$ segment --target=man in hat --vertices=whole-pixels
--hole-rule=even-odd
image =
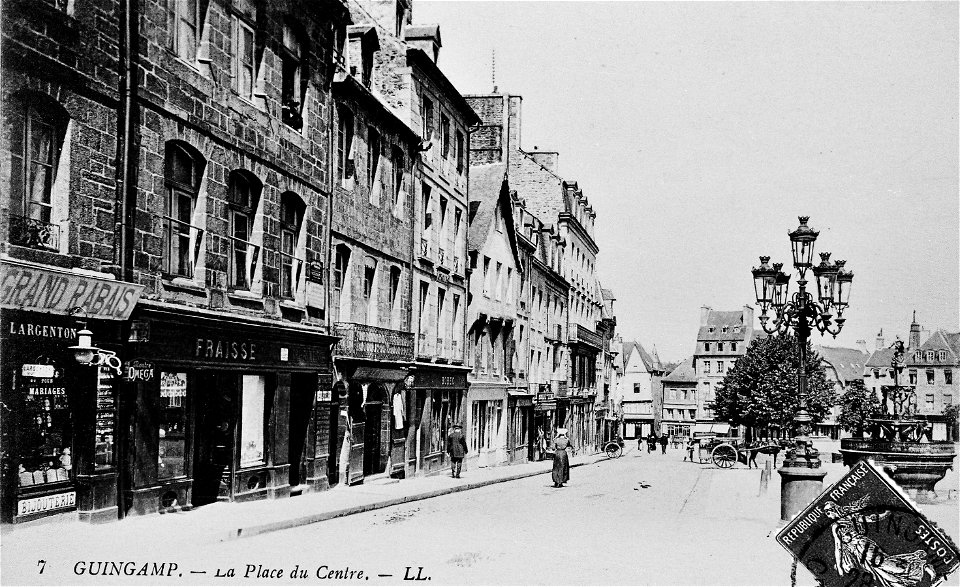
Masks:
[[[452,477],[456,478],[460,478],[462,463],[463,459],[467,452],[467,446],[461,424],[455,423],[447,436],[447,451],[451,460],[451,465]]]

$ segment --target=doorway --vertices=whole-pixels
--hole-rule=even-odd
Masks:
[[[305,449],[309,425],[313,414],[317,378],[315,374],[305,373],[295,373],[291,375],[290,390],[289,431],[288,455],[290,464],[289,471],[289,484],[291,489],[295,489],[307,479],[306,453]],[[317,435],[323,431],[315,431]]]
[[[382,383],[371,383],[368,388],[367,397],[364,407],[365,424],[364,437],[364,475],[372,475],[384,472],[389,450],[390,430],[390,412],[386,403],[387,399],[386,390]]]
[[[194,507],[217,501],[219,497],[229,498],[234,458],[234,435],[237,419],[238,377],[233,373],[197,372],[193,380],[197,382],[196,389],[204,392],[192,394],[196,399],[196,433],[195,437],[192,500]]]

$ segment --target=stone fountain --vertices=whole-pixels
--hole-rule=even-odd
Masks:
[[[869,419],[867,429],[870,433],[870,438],[851,438],[841,439],[841,452],[844,465],[851,467],[861,460],[870,459],[885,470],[898,485],[918,501],[928,501],[936,498],[935,486],[953,466],[956,451],[951,441],[932,441],[932,426],[928,421],[915,417],[916,395],[912,388],[899,386],[899,376],[904,367],[904,343],[898,339],[892,346],[894,352],[891,364],[894,375],[894,387],[883,387],[883,404],[881,414]]]

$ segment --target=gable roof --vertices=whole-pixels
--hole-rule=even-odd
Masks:
[[[652,355],[646,351],[640,343],[636,341],[624,341],[623,345],[624,367],[629,365],[630,359],[634,352],[638,353],[642,364],[648,372],[662,371],[662,367],[659,359],[655,353]]]
[[[866,363],[866,367],[871,368],[888,368],[891,366],[891,362],[893,358],[894,352],[892,348],[884,348],[873,351]]]
[[[688,383],[697,384],[697,379],[695,369],[693,363],[693,357],[689,357],[684,360],[666,376],[661,380],[665,383]]]
[[[869,358],[869,355],[857,349],[851,348],[816,346],[814,348],[823,359],[826,362],[832,366],[837,373],[838,377],[843,384],[855,379],[859,379],[863,377],[863,372]]]
[[[504,231],[508,238],[519,272],[521,265],[513,219],[513,207],[511,203],[505,164],[470,166],[470,208],[470,224],[468,234],[468,251],[479,251],[485,243],[490,232],[491,225],[498,210],[502,216],[505,224]],[[474,210],[474,202],[478,203]]]

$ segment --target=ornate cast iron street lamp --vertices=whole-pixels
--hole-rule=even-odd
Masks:
[[[794,266],[799,275],[797,282],[798,291],[789,296],[790,275],[783,272],[781,263],[769,264],[770,256],[760,256],[761,266],[752,269],[757,303],[762,311],[759,318],[763,331],[769,334],[784,334],[792,329],[796,335],[799,349],[798,391],[800,406],[793,419],[798,431],[796,439],[804,448],[803,459],[793,458],[784,461],[784,468],[780,472],[784,479],[782,499],[786,499],[789,472],[797,468],[819,468],[820,462],[817,453],[811,449],[807,435],[812,417],[807,410],[807,343],[814,327],[822,334],[828,333],[835,337],[842,330],[845,319],[842,315],[848,306],[853,273],[844,268],[845,261],[841,260],[831,263],[829,252],[820,253],[820,265],[814,265],[814,246],[819,232],[807,225],[809,217],[800,215],[798,228],[788,233],[791,243]],[[806,276],[808,270],[812,270],[816,280],[816,297],[805,289],[808,283]],[[782,518],[789,519],[785,511],[792,509],[785,501],[782,505]],[[795,492],[794,501],[802,500],[807,491]],[[822,486],[822,475],[813,475],[819,477],[818,482]],[[798,475],[807,480],[809,476]]]

